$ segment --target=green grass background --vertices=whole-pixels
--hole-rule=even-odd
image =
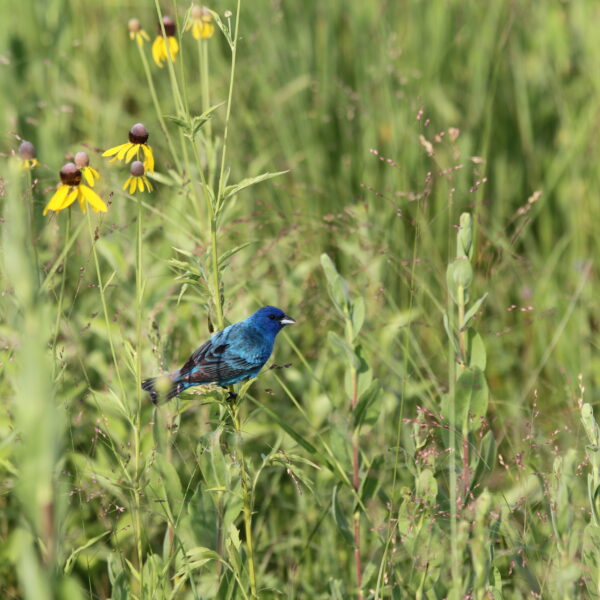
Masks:
[[[263,304],[278,304],[299,322],[279,337],[273,360],[290,368],[263,372],[243,404],[243,452],[255,481],[253,527],[261,598],[356,598],[353,548],[348,536],[354,510],[362,512],[361,547],[364,597],[407,598],[586,598],[600,595],[600,536],[587,526],[597,513],[587,489],[591,448],[580,420],[579,399],[596,405],[599,383],[598,329],[600,54],[597,31],[600,8],[596,2],[359,1],[295,2],[243,1],[227,160],[231,183],[269,171],[290,172],[240,192],[228,205],[218,232],[222,252],[249,241],[223,272],[225,318],[233,323]],[[93,218],[111,322],[110,330],[123,363],[127,404],[138,392],[127,365],[135,344],[135,202],[119,192],[128,170],[109,167],[98,151],[125,141],[129,127],[140,120],[148,127],[159,173],[168,175],[172,163],[153,108],[137,49],[127,36],[127,20],[135,15],[154,37],[156,16],[153,2],[28,0],[0,5],[0,130],[2,137],[2,220],[0,468],[0,590],[3,598],[245,598],[247,581],[229,581],[214,557],[193,563],[189,550],[218,548],[213,517],[219,501],[231,507],[232,527],[241,529],[234,454],[219,436],[219,407],[194,397],[155,410],[145,399],[141,417],[143,551],[146,589],[139,590],[136,544],[124,471],[130,468],[132,432],[117,406],[118,388],[99,296],[90,240],[85,226],[70,253],[56,367],[50,349],[61,278],[57,272],[44,292],[35,290],[65,246],[65,213],[41,217],[66,155],[86,147],[102,176],[98,189],[112,203],[107,215]],[[473,213],[475,230],[473,298],[489,293],[475,324],[486,347],[490,396],[483,431],[491,430],[498,452],[451,532],[448,517],[446,437],[437,417],[448,385],[449,341],[442,322],[447,303],[446,266],[453,259],[459,215]],[[144,213],[143,373],[179,366],[209,334],[204,296],[192,284],[183,291],[172,266],[177,247],[201,258],[208,243],[206,222],[199,221],[187,182],[157,186]],[[360,510],[338,471],[327,468],[323,456],[351,474],[351,432],[345,356],[327,340],[330,330],[343,336],[343,324],[332,304],[319,260],[323,251],[331,257],[353,294],[365,300],[366,320],[359,338],[361,357],[382,388],[360,438],[361,478],[369,487]],[[8,157],[19,145],[16,135],[35,143],[40,161],[32,194],[22,194]],[[194,114],[201,113],[197,50],[188,32],[175,66]],[[219,30],[208,43],[213,103],[227,99],[230,51]],[[167,70],[150,65],[164,113],[175,114]],[[163,1],[162,10],[183,19],[188,4]],[[216,137],[222,136],[225,112],[221,107],[211,121]],[[425,469],[435,477],[437,494],[423,483]],[[222,15],[236,6],[220,2],[209,7]],[[209,471],[226,489],[215,493]],[[86,218],[73,211],[73,228]],[[42,269],[33,272],[34,248]],[[243,547],[238,573],[245,573]]]

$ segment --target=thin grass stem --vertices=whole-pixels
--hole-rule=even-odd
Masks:
[[[53,377],[56,372],[56,349],[62,315],[64,294],[66,282],[68,259],[68,254],[66,252],[62,268],[61,284],[59,293],[57,310],[52,347],[52,356],[54,357],[53,366]],[[69,239],[71,227],[72,213],[72,207],[69,205],[67,212],[67,220],[65,228],[65,239]]]

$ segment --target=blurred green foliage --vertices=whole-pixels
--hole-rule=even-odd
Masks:
[[[136,319],[142,313],[143,370],[148,376],[180,365],[209,334],[203,290],[177,279],[187,269],[208,250],[208,224],[195,209],[190,191],[199,179],[194,171],[178,179],[154,110],[137,48],[127,34],[127,19],[137,17],[153,38],[157,27],[154,3],[116,0],[27,0],[0,4],[0,106],[1,158],[0,407],[0,594],[4,598],[243,598],[248,586],[236,448],[242,443],[252,483],[256,571],[262,598],[346,598],[357,596],[351,527],[356,510],[361,512],[363,597],[472,598],[598,597],[597,473],[587,473],[597,463],[593,413],[600,382],[598,292],[600,155],[597,139],[600,94],[597,2],[424,1],[243,2],[227,161],[230,185],[266,172],[290,171],[231,197],[218,224],[221,253],[251,243],[229,258],[222,273],[226,319],[236,322],[262,304],[278,304],[299,322],[279,338],[273,361],[289,368],[265,370],[242,403],[242,441],[223,421],[220,392],[192,395],[156,409],[144,398],[140,424],[141,479],[137,482],[131,460],[134,435],[123,407],[135,404]],[[470,356],[484,357],[487,412],[470,431],[472,489],[450,530],[448,422],[441,409],[456,366],[443,318],[447,305],[447,264],[454,259],[461,213],[473,215],[471,298],[487,297],[472,321],[479,334],[466,337]],[[92,216],[111,325],[105,324],[85,217],[73,210],[74,244],[69,252],[56,362],[50,351],[62,276],[59,259],[65,244],[66,213],[41,217],[66,156],[86,148],[103,177],[97,189],[111,204],[106,216]],[[125,140],[131,124],[145,123],[157,158],[157,192],[144,198],[144,286],[142,307],[136,305],[136,203],[120,192],[128,169],[109,166],[99,152]],[[350,349],[320,262],[324,252],[365,311]],[[174,68],[194,115],[203,113],[196,42],[186,33]],[[213,104],[228,99],[230,46],[218,31],[208,44]],[[18,137],[34,142],[42,166],[33,171],[34,185],[7,158],[19,145]],[[354,360],[366,386],[377,379],[379,389],[350,414],[348,360]],[[150,66],[165,115],[176,115],[168,69]],[[142,481],[143,565],[138,562],[131,490]],[[352,430],[360,419],[360,491],[352,490]],[[210,120],[217,144],[222,137],[226,111],[219,107]],[[175,0],[160,5],[182,23],[188,5]],[[118,384],[108,336],[114,338],[125,390]],[[236,6],[220,2],[209,7],[221,15]],[[179,145],[177,124],[169,120],[169,132]]]

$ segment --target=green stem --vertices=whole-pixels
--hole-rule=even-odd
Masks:
[[[224,329],[224,321],[222,301],[220,289],[221,284],[220,279],[220,273],[218,265],[217,231],[216,216],[215,218],[214,214],[210,221],[211,225],[211,242],[212,268],[214,295],[214,302],[215,306],[218,330]]]
[[[147,58],[141,46],[137,44],[141,59],[143,65],[152,99],[159,124],[167,142],[171,155],[179,173],[181,174],[182,170],[179,160],[179,157],[174,148],[173,142],[170,136],[163,117],[162,112],[156,92]]]
[[[36,277],[38,285],[41,283],[41,275],[38,250],[37,245],[35,226],[35,217],[33,207],[34,198],[33,191],[33,184],[32,173],[29,168],[27,171],[27,180],[28,184],[27,201],[29,215],[29,219],[31,240],[31,245],[33,248]]]
[[[141,463],[141,423],[142,401],[141,377],[142,367],[141,363],[142,343],[141,325],[142,319],[143,278],[142,247],[142,216],[143,216],[141,199],[136,197],[138,212],[137,217],[136,240],[136,351],[136,381],[137,403],[133,424],[134,436],[134,485],[133,489],[136,544],[140,577],[141,598],[144,594],[143,565],[142,529],[141,518],[141,503],[140,492],[142,472],[140,467]]]
[[[237,440],[236,446],[238,450],[238,457],[240,468],[240,474],[242,489],[243,509],[243,513],[248,561],[248,567],[250,583],[251,598],[254,599],[258,598],[255,572],[254,556],[252,534],[252,494],[250,490],[242,445],[242,438],[240,421],[239,416],[239,408],[241,401],[240,397],[231,411],[232,419]]]
[[[355,568],[358,600],[363,600],[361,555],[360,520],[360,513],[358,502],[353,515],[354,525],[354,550]],[[352,437],[353,469],[353,486],[356,496],[359,497],[360,485],[359,460],[359,435],[358,428],[355,426]],[[356,369],[352,367],[352,383],[353,393],[351,403],[351,413],[353,416],[358,400],[358,374]]]
[[[228,137],[229,125],[232,102],[233,89],[235,73],[240,13],[241,7],[241,0],[237,0],[236,18],[232,49],[232,61],[230,75],[229,88],[226,113],[223,140],[218,189],[215,212],[218,214],[221,207],[222,197],[225,183],[224,176]]]
[[[210,108],[210,80],[208,54],[208,47],[207,40],[201,38],[198,42],[200,71],[200,81],[202,96],[202,112],[204,113]],[[210,142],[212,139],[212,126],[211,119],[209,119],[206,124],[206,136]]]
[[[455,402],[456,357],[453,343],[449,343],[448,347],[449,419],[449,446],[450,454],[448,463],[449,473],[450,526],[451,530],[451,571],[452,583],[451,588],[453,592],[451,598],[455,600],[459,597],[461,587],[460,570],[458,544],[457,511],[457,485],[456,462],[456,425]],[[449,330],[454,333],[455,329],[454,309],[452,297],[448,293],[448,310]]]
[[[56,348],[59,332],[60,325],[62,318],[62,312],[64,293],[66,282],[66,275],[68,260],[68,252],[64,258],[62,275],[61,280],[61,285],[59,294],[57,311],[52,348],[52,355],[54,359],[53,366],[53,376],[56,371]],[[67,214],[67,220],[65,234],[65,239],[69,239],[71,227],[71,221],[72,215],[71,206],[69,206]]]
[[[103,286],[99,260],[96,248],[96,242],[90,216],[90,212],[89,209],[86,213],[88,227],[96,271],[98,285],[105,322],[106,329],[113,362],[123,397],[125,398],[126,394],[121,375],[112,337],[110,320]]]
[[[458,324],[459,346],[461,354],[460,361],[460,372],[462,372],[467,364],[468,356],[467,358],[466,337],[466,332],[464,328],[465,308],[465,290],[463,286],[459,285],[457,290],[458,300]]]

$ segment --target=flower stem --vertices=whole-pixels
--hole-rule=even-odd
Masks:
[[[117,359],[111,332],[111,328],[107,305],[103,286],[99,260],[96,248],[96,241],[94,232],[92,226],[89,209],[86,214],[90,238],[98,282],[98,287],[100,295],[110,349],[113,362],[123,397],[124,399],[126,396],[125,390],[121,376],[119,367],[119,363]]]
[[[229,86],[227,105],[224,129],[222,150],[219,179],[218,190],[216,202],[216,211],[217,215],[221,207],[222,199],[225,183],[224,177],[229,125],[231,110],[236,64],[238,37],[240,12],[241,8],[241,0],[237,0],[236,18],[232,49],[232,57]]]
[[[132,423],[134,435],[134,482],[133,491],[136,545],[137,550],[140,579],[141,598],[144,594],[142,533],[140,486],[142,474],[140,466],[141,462],[141,423],[142,401],[141,375],[142,369],[141,361],[142,345],[141,323],[142,319],[143,276],[142,247],[142,200],[137,196],[137,205],[138,209],[136,235],[136,310],[136,390],[137,404],[134,418]]]
[[[64,258],[60,290],[59,294],[58,303],[55,326],[53,337],[52,351],[52,355],[54,359],[53,366],[53,376],[56,371],[56,348],[62,314],[63,300],[66,281],[66,275],[68,260],[68,252]],[[68,240],[70,235],[72,214],[71,209],[73,207],[69,207],[67,211],[67,217],[66,228],[64,237]]]
[[[353,515],[354,525],[354,551],[357,593],[358,600],[363,600],[362,581],[361,548],[360,523],[360,513],[358,503]],[[359,457],[359,435],[358,428],[355,428],[352,437],[353,473],[352,481],[356,496],[358,499],[360,488]],[[352,372],[352,385],[353,393],[351,403],[351,409],[353,415],[358,401],[358,372],[353,367]]]
[[[456,441],[456,417],[455,406],[456,356],[453,343],[448,343],[448,365],[449,427],[448,431],[449,437],[449,448],[450,454],[448,463],[449,475],[449,490],[451,542],[451,561],[452,593],[450,597],[454,599],[458,598],[462,587],[461,583],[458,546],[457,506]],[[454,308],[452,298],[448,293],[448,309],[449,331],[454,332]]]
[[[209,109],[210,105],[210,82],[207,40],[201,38],[198,42],[200,71],[200,81],[202,96],[202,109],[203,113]],[[206,124],[206,137],[210,142],[212,139],[212,126],[211,119],[209,119]]]
[[[248,477],[245,465],[245,459],[242,446],[242,438],[240,421],[239,416],[239,408],[242,398],[238,398],[236,404],[231,410],[231,414],[236,437],[236,444],[239,464],[240,466],[240,476],[242,488],[243,510],[244,525],[246,538],[246,544],[248,559],[248,566],[250,585],[251,598],[254,599],[258,598],[255,572],[254,556],[252,534],[252,493],[249,486]]]
[[[146,76],[150,92],[161,130],[165,136],[170,153],[179,173],[181,173],[182,169],[180,164],[178,155],[175,150],[172,140],[170,136],[163,117],[162,112],[156,92],[152,77],[147,59],[141,46],[137,45]]]

